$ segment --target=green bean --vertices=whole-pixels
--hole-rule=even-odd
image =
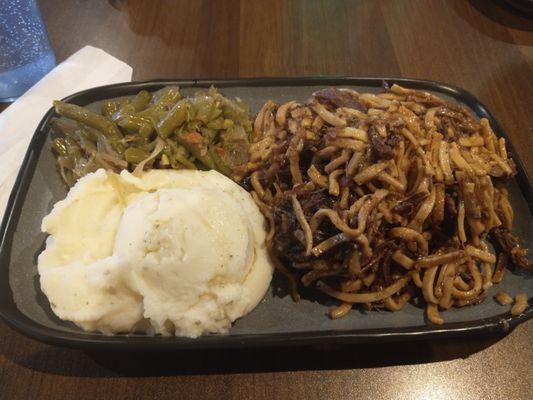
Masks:
[[[114,122],[120,121],[119,120],[135,113],[135,109],[134,106],[129,100],[125,100],[120,104],[119,109],[110,119]]]
[[[149,92],[145,90],[141,90],[135,97],[132,103],[133,104],[134,112],[138,112],[143,110],[146,109],[152,98],[152,96]]]
[[[143,137],[147,139],[149,139],[154,131],[154,126],[150,123],[144,123],[139,130],[139,134]]]
[[[152,120],[155,126],[166,114],[168,109],[181,99],[181,95],[178,90],[173,88],[170,88],[165,91],[156,99],[152,98],[152,100],[156,100],[152,106],[145,108],[136,112],[134,112],[136,116]]]
[[[206,144],[200,134],[196,132],[191,133],[183,132],[178,131],[176,137],[177,142],[183,146],[187,150],[199,161],[206,167],[209,169],[215,169],[215,164],[211,155],[207,150]],[[196,143],[196,141],[192,139],[191,135],[195,133],[196,134],[194,138],[195,139],[199,137],[202,138],[202,143]]]
[[[150,153],[147,152],[138,148],[134,148],[132,147],[125,150],[124,155],[127,162],[133,164],[138,164],[142,161],[150,156]]]
[[[52,146],[55,151],[61,156],[68,157],[67,145],[66,144],[64,139],[62,138],[57,138],[52,142]]]
[[[169,137],[174,130],[180,126],[187,120],[188,112],[191,106],[188,100],[181,100],[174,105],[174,106],[158,124],[157,127],[158,134],[163,138]]]
[[[161,96],[153,108],[157,111],[163,111],[167,109],[172,106],[181,99],[181,95],[178,90],[172,88],[168,88]]]
[[[119,111],[119,106],[117,102],[115,101],[106,101],[102,106],[102,112],[107,118],[111,119],[115,113]]]
[[[206,99],[202,99],[201,101],[197,101],[193,102],[193,107],[195,111],[195,119],[205,124],[206,123],[213,119],[211,116],[215,108],[212,100]]]
[[[127,115],[117,121],[118,126],[130,132],[135,133],[139,133],[142,128],[146,126],[151,126],[150,120],[134,115]],[[151,128],[153,132],[153,127],[151,127]]]
[[[66,103],[59,101],[54,101],[55,111],[60,115],[83,123],[98,130],[112,138],[122,139],[122,135],[116,125],[106,118],[100,115],[86,109],[73,104]]]
[[[150,122],[150,123],[156,127],[159,122],[167,113],[166,111],[157,110],[156,111],[154,107],[149,107],[149,108],[134,114],[134,116],[145,119],[145,120]]]
[[[184,166],[185,168],[192,169],[197,169],[195,164],[184,156],[180,154],[176,153],[174,153],[171,158],[171,162],[173,160]]]

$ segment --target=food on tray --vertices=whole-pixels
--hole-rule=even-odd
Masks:
[[[523,313],[527,309],[528,305],[528,300],[527,293],[521,293],[516,295],[514,299],[508,293],[504,292],[498,292],[495,296],[495,300],[502,306],[508,305],[512,305],[510,312],[512,316],[517,316]]]
[[[239,98],[231,102],[213,88],[186,99],[172,86],[154,94],[140,91],[134,98],[104,102],[101,115],[71,104],[55,102],[57,136],[53,143],[62,177],[70,185],[82,178],[43,221],[43,230],[51,234],[38,262],[42,287],[57,315],[87,329],[108,333],[141,330],[194,337],[207,332],[226,332],[232,321],[250,311],[263,297],[271,278],[270,258],[278,271],[290,279],[293,299],[299,299],[301,286],[315,288],[341,302],[329,312],[332,318],[344,317],[356,303],[368,309],[401,310],[409,300],[426,307],[429,322],[444,323],[439,311],[483,302],[491,286],[502,281],[506,267],[532,269],[527,251],[511,231],[514,215],[506,184],[517,173],[502,138],[497,138],[486,119],[477,120],[466,107],[446,101],[435,95],[394,85],[377,94],[332,88],[318,90],[308,102],[265,103],[252,124],[247,108]],[[510,296],[499,292],[494,298],[502,304],[513,304],[512,315],[521,314],[528,306],[527,295]],[[251,197],[238,185],[214,171],[203,172],[184,169],[214,169],[234,179],[251,192]],[[264,233],[259,209],[267,220],[268,234]]]
[[[520,315],[521,314],[525,311],[528,306],[528,298],[526,293],[521,293],[516,295],[514,300],[514,304],[511,309],[511,315],[516,316]]]
[[[112,333],[138,331],[194,337],[207,333],[226,332],[234,321],[252,310],[262,299],[269,286],[273,270],[264,243],[265,235],[263,217],[249,194],[234,182],[215,171],[171,170],[152,170],[135,176],[124,170],[120,175],[100,169],[78,180],[64,200],[58,202],[42,223],[42,230],[50,235],[38,260],[41,288],[48,298],[55,314],[62,319],[72,321],[85,330]]]
[[[360,93],[353,90],[329,88],[317,91],[305,104],[292,101],[279,105],[269,100],[255,118],[249,163],[236,171],[269,222],[267,245],[278,270],[289,278],[293,288],[293,297],[298,299],[299,285],[313,287],[342,302],[329,313],[334,319],[343,316],[356,304],[395,311],[401,310],[408,301],[416,299],[427,305],[427,318],[434,323],[444,323],[438,311],[482,302],[490,287],[501,280],[506,265],[532,269],[527,254],[511,231],[514,216],[506,184],[516,173],[514,163],[507,153],[504,139],[496,137],[486,119],[478,120],[464,107],[431,94],[394,85],[380,94]],[[490,250],[489,240],[497,250],[496,254]]]
[[[196,93],[193,97],[183,98],[177,87],[168,87],[153,95],[143,89],[132,99],[112,100],[103,103],[101,114],[73,104],[55,101],[55,111],[62,117],[53,121],[53,128],[60,136],[54,139],[53,144],[62,178],[70,187],[82,176],[101,168],[117,172],[126,169],[138,173],[144,169],[215,169],[226,175],[231,175],[233,169],[247,161],[249,137],[251,124],[248,108],[239,98],[232,101],[218,93],[214,88]]]
[[[495,299],[502,305],[511,305],[514,301],[512,297],[508,294],[505,292],[499,292],[495,295]]]

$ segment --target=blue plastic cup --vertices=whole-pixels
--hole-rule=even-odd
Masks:
[[[54,67],[56,62],[36,0],[0,0],[0,102],[7,102],[12,101],[20,96],[37,82]]]

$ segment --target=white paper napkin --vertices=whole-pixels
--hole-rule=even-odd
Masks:
[[[0,114],[0,219],[2,218],[12,188],[30,140],[39,122],[47,111],[52,105],[53,100],[57,100],[79,91],[98,86],[130,81],[132,76],[132,68],[128,65],[100,49],[90,46],[86,46],[58,65],[22,96]]]

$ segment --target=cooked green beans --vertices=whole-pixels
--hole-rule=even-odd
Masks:
[[[135,97],[132,103],[134,108],[134,111],[137,112],[144,110],[148,105],[152,99],[152,95],[148,92],[145,90],[141,90]]]
[[[157,111],[165,110],[169,108],[174,105],[177,101],[181,99],[181,95],[177,89],[173,88],[167,88],[163,90],[163,91],[159,99],[153,108]]]
[[[60,118],[54,120],[52,126],[56,132],[64,136],[53,139],[52,148],[57,155],[62,177],[70,185],[84,175],[102,167],[118,172],[126,167],[130,170],[151,156],[157,145],[165,148],[148,162],[146,168],[199,169],[216,169],[229,176],[235,168],[248,160],[248,135],[251,130],[251,121],[247,107],[240,100],[232,101],[224,97],[213,88],[183,99],[177,87],[167,87],[153,94],[143,90],[130,98],[122,98],[103,102],[100,114],[76,105],[58,101],[54,102],[55,109]]]
[[[72,104],[59,101],[54,101],[55,111],[61,116],[72,119],[76,121],[81,122],[98,130],[112,138],[122,138],[122,134],[115,124],[105,117],[95,113],[85,108]]]
[[[167,138],[173,131],[184,123],[187,119],[190,108],[190,104],[186,99],[178,101],[173,107],[159,123],[157,127],[158,134],[163,138]]]
[[[110,119],[112,118],[114,114],[118,112],[119,108],[119,106],[117,102],[113,101],[107,101],[103,104],[102,109],[102,111],[103,115]]]
[[[58,154],[58,155],[66,157],[68,156],[68,152],[66,143],[64,139],[62,138],[56,138],[52,143],[53,148]]]

